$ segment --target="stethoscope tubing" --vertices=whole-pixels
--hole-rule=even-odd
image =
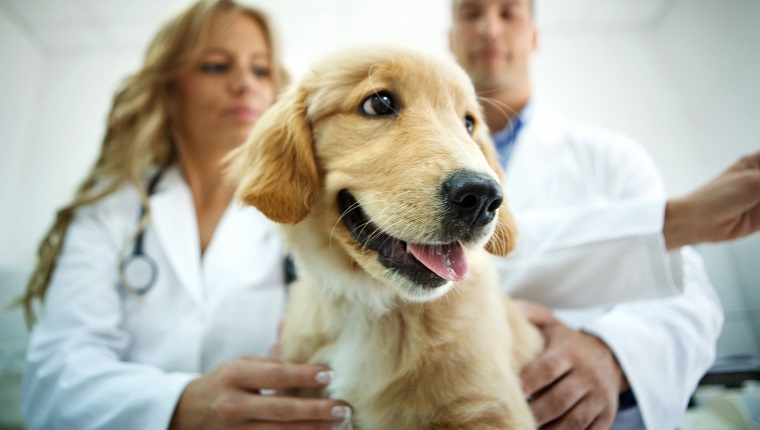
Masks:
[[[145,253],[144,248],[144,244],[145,228],[137,234],[131,254],[123,259],[120,265],[124,280],[126,284],[125,287],[129,290],[142,296],[152,289],[156,281],[158,273],[158,267],[154,259]],[[164,172],[163,168],[158,170],[150,180],[147,191],[148,197],[152,196],[155,192],[156,187]],[[146,205],[142,204],[138,222],[143,219],[147,211]]]

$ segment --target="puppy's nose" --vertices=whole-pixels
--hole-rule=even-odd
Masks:
[[[451,207],[461,220],[474,227],[484,225],[490,222],[494,217],[503,200],[500,184],[488,176],[472,172],[457,172],[450,177],[443,183],[443,194]]]

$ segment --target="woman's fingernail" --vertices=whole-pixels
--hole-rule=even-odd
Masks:
[[[350,408],[347,406],[333,406],[331,410],[331,414],[333,417],[340,418],[345,418],[349,416],[350,416]]]
[[[335,430],[349,430],[352,428],[351,421],[352,412],[350,407],[346,406],[334,406],[331,411],[332,415],[337,418],[343,418],[343,422],[334,424],[332,428]]]
[[[333,376],[333,372],[331,371],[319,371],[315,376],[316,381],[321,384],[325,384],[323,385],[329,384]]]

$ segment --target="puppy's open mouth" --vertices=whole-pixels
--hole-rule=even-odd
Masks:
[[[369,218],[353,196],[346,190],[341,190],[338,195],[338,203],[342,216],[343,223],[358,244],[365,249],[376,251],[381,264],[409,278],[420,286],[435,288],[443,285],[450,281],[460,281],[467,278],[469,274],[469,268],[462,245],[459,241],[448,243],[436,243],[424,244],[407,242],[393,237],[385,233],[375,224]]]

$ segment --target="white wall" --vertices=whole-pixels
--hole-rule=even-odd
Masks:
[[[17,263],[25,257],[11,245],[12,225],[17,222],[20,177],[24,169],[23,160],[26,154],[30,124],[36,119],[38,84],[44,60],[34,43],[27,39],[12,20],[0,11],[0,64],[3,64],[0,103],[0,227],[0,243],[4,244],[0,249],[0,307],[4,308],[6,304],[18,294],[26,278],[26,269]],[[19,311],[9,312],[0,312],[0,428],[6,428],[19,422],[20,414],[18,406],[19,400],[15,394],[19,383],[23,351],[27,336]]]
[[[44,60],[37,47],[18,29],[17,25],[4,14],[0,12],[0,61],[3,65],[1,86],[3,95],[0,100],[0,173],[0,226],[10,226],[15,220],[15,203],[19,199],[18,187],[23,169],[23,161],[27,153],[30,124],[36,120],[38,88]],[[12,229],[5,227],[0,229],[0,243],[7,244],[0,249],[0,265],[10,265],[23,257],[10,246]]]
[[[268,11],[277,24],[285,44],[285,62],[294,77],[299,77],[307,70],[311,62],[322,54],[343,46],[369,42],[385,42],[400,43],[426,50],[441,53],[448,53],[448,33],[450,14],[449,0],[410,1],[406,0],[365,1],[336,0],[304,1],[260,0],[252,3],[261,6]],[[334,8],[333,19],[313,19],[330,6]],[[389,10],[398,12],[389,14]],[[294,14],[294,7],[299,11]]]

